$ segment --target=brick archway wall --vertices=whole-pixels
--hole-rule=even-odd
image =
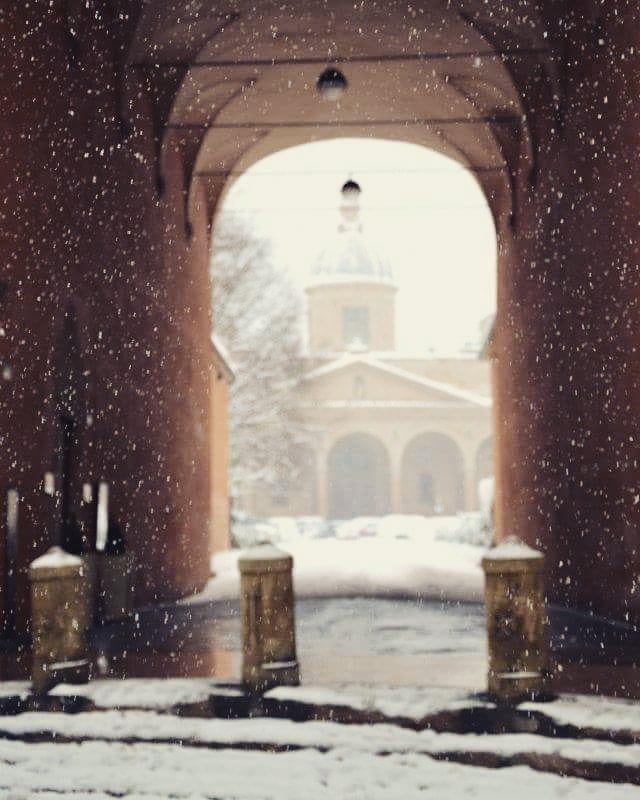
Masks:
[[[549,552],[549,595],[555,600],[639,621],[640,460],[638,456],[640,377],[637,331],[640,181],[635,113],[640,77],[636,7],[570,0],[560,13],[550,0],[523,16],[503,3],[469,2],[466,16],[432,3],[414,3],[421,23],[399,11],[362,6],[362,37],[352,38],[353,3],[308,4],[295,19],[275,7],[258,26],[244,0],[232,15],[215,8],[195,26],[191,5],[155,1],[130,5],[122,17],[79,7],[72,20],[63,7],[7,9],[4,14],[7,45],[0,56],[6,80],[1,168],[4,210],[1,357],[14,376],[4,384],[2,478],[21,489],[24,538],[19,545],[18,616],[23,630],[28,619],[26,564],[48,544],[40,487],[54,421],[49,396],[50,319],[71,300],[86,309],[88,322],[82,338],[95,406],[87,471],[110,479],[118,519],[126,520],[141,563],[140,602],[192,591],[206,580],[208,529],[208,368],[209,317],[208,242],[210,217],[233,171],[275,149],[323,136],[376,135],[415,141],[452,155],[476,170],[494,215],[499,244],[498,320],[496,328],[499,497],[498,525]],[[352,89],[339,108],[319,104],[314,92],[318,52],[343,55]],[[406,60],[393,62],[392,47]]]

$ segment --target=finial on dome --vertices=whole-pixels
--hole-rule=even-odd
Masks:
[[[359,212],[359,199],[361,192],[361,188],[359,184],[350,177],[343,185],[341,189],[342,201],[340,210],[344,226],[352,226],[357,223]]]

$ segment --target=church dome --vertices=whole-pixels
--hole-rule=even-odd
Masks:
[[[350,178],[343,186],[341,192],[340,220],[336,233],[328,239],[315,260],[312,270],[312,279],[315,284],[362,281],[384,283],[394,283],[390,262],[367,239],[363,232],[359,216],[359,198],[361,191],[360,186]]]

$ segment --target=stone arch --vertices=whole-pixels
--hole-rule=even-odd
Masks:
[[[402,459],[401,477],[402,485],[402,509],[404,513],[415,513],[427,515],[452,514],[464,509],[464,466],[462,454],[456,442],[448,435],[436,432],[422,433],[413,438],[405,448]]]
[[[346,435],[336,441],[330,451],[327,460],[327,484],[328,510],[330,518],[342,519],[360,516],[379,516],[389,512],[391,503],[390,484],[390,459],[385,445],[376,437],[368,433],[358,432]]]

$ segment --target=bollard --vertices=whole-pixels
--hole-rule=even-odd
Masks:
[[[294,608],[292,577],[293,558],[271,545],[261,545],[244,552],[239,561],[241,577],[241,605],[243,652],[242,680],[246,688],[254,692],[261,692],[278,685],[299,685],[299,667],[296,658]]]
[[[43,694],[58,682],[86,682],[89,678],[88,643],[89,607],[81,558],[66,553],[62,548],[56,546],[30,564],[29,574],[31,583],[33,651],[32,656],[32,672],[33,692]]]
[[[531,548],[516,537],[510,537],[490,550],[482,561],[485,577],[485,592],[487,616],[489,655],[488,692],[497,702],[513,704],[544,694],[548,687],[548,647],[546,623],[546,603],[544,589],[544,557],[542,553]]]

